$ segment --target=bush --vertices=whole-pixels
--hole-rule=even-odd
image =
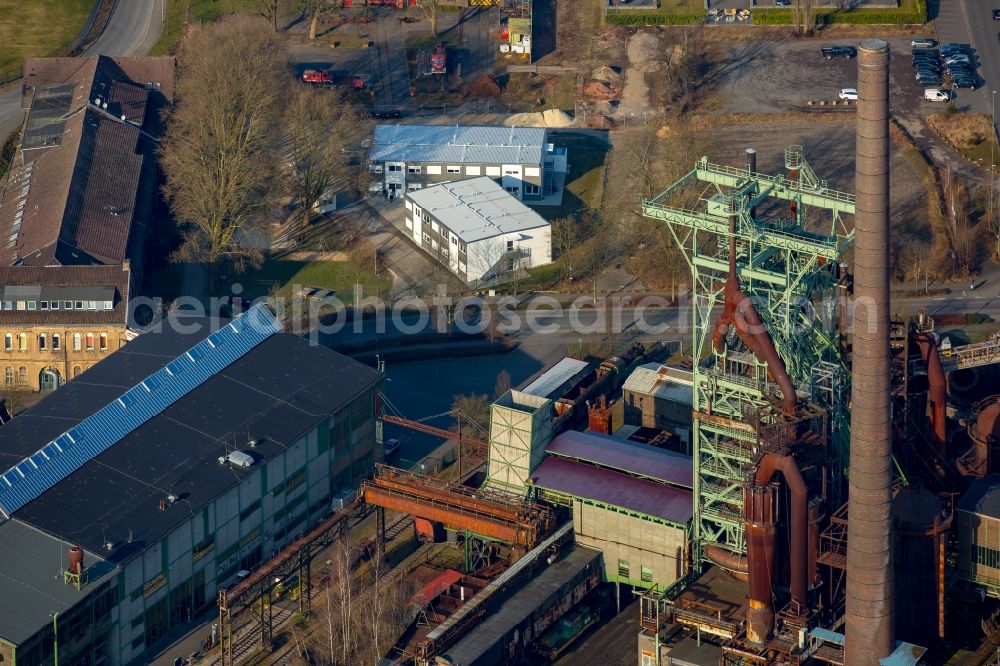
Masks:
[[[816,25],[849,24],[922,24],[927,23],[927,13],[925,0],[914,0],[912,9],[897,9],[865,8],[850,10],[822,9],[818,10],[815,19]],[[756,25],[792,25],[792,13],[790,9],[755,9],[752,14],[752,22]]]
[[[656,25],[701,25],[705,19],[705,14],[670,14],[653,11],[614,11],[605,13],[605,22],[609,24],[631,26]]]

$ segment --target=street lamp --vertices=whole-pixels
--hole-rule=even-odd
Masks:
[[[993,130],[993,134],[990,138],[991,155],[990,172],[989,206],[989,217],[990,223],[995,225],[994,216],[995,212],[994,207],[995,206],[994,199],[994,145],[997,139],[995,104],[995,96],[998,90],[992,90],[991,95],[991,127]]]

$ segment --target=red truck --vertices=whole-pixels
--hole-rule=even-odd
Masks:
[[[316,86],[327,86],[338,85],[349,86],[355,89],[364,89],[366,86],[364,77],[360,75],[352,75],[344,73],[335,73],[325,69],[306,69],[301,76],[304,83]]]
[[[324,69],[314,70],[316,69],[306,69],[302,75],[302,81],[307,84],[314,85],[333,85],[333,79],[329,71]]]
[[[431,70],[431,74],[446,74],[447,68],[447,61],[445,49],[444,45],[437,45],[434,49],[430,57]]]

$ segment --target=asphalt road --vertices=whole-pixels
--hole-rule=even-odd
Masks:
[[[84,55],[145,55],[159,38],[164,0],[120,0],[116,5],[103,33],[86,51]],[[0,137],[4,137],[19,126],[23,119],[23,111],[20,105],[20,85],[15,84],[11,89],[0,93]]]

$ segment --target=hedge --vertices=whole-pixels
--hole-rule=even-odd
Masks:
[[[924,0],[914,0],[914,8],[910,10],[874,8],[863,8],[852,10],[819,10],[816,15],[815,20],[816,25],[846,24],[923,24],[927,22],[927,12]],[[790,9],[755,9],[752,14],[752,22],[756,25],[792,25],[792,13]]]
[[[705,20],[705,14],[701,13],[695,14],[670,14],[653,11],[648,12],[634,11],[610,11],[605,14],[605,23],[610,24],[631,26],[648,25],[695,25],[702,24]]]

